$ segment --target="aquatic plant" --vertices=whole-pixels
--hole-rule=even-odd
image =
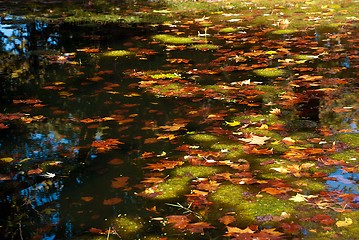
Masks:
[[[193,43],[193,39],[188,37],[180,37],[167,34],[158,34],[153,36],[153,39],[164,43],[171,44],[189,44]]]
[[[253,72],[259,76],[266,77],[278,77],[283,75],[286,74],[286,71],[282,69],[274,68],[265,68],[263,69],[257,69]]]

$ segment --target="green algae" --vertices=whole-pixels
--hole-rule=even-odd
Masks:
[[[299,60],[311,60],[318,59],[318,56],[316,55],[309,55],[300,54],[296,55],[293,57]]]
[[[237,29],[232,27],[227,27],[220,29],[219,32],[222,33],[232,33],[237,31]]]
[[[193,43],[193,39],[188,37],[180,37],[167,34],[160,34],[153,36],[153,38],[154,40],[169,44],[189,44]]]
[[[125,50],[114,50],[112,51],[108,51],[103,53],[102,55],[105,57],[125,57],[129,56],[134,55],[134,52],[129,51]]]
[[[177,79],[182,77],[179,74],[175,73],[156,73],[158,74],[154,74],[150,75],[151,78],[158,79]]]
[[[210,44],[195,44],[197,45],[193,45],[191,48],[198,50],[204,51],[209,50],[215,50],[219,49],[219,46],[218,45]]]
[[[271,32],[272,34],[281,35],[288,35],[293,34],[297,32],[297,30],[293,29],[277,29],[279,30],[275,30]]]
[[[338,160],[343,160],[348,163],[354,164],[358,164],[359,162],[359,152],[355,150],[347,150],[340,152],[329,155],[332,158]]]
[[[264,193],[259,195],[255,195],[249,192],[248,191],[246,186],[232,185],[222,185],[218,187],[217,191],[210,196],[210,200],[214,202],[214,204],[222,207],[224,211],[235,211],[239,218],[238,221],[249,222],[255,222],[257,217],[268,215],[276,216],[280,216],[284,212],[289,213],[294,212],[294,208],[297,204],[292,201],[281,199],[275,197]]]
[[[302,178],[300,179],[295,179],[295,181],[292,181],[291,184],[294,188],[302,189],[304,194],[309,195],[313,195],[322,191],[326,190],[326,186],[325,183],[321,182],[317,179],[306,179]]]
[[[313,229],[318,229],[318,231],[310,231],[307,237],[303,238],[305,239],[312,240],[318,240],[316,239],[325,240],[339,239],[344,240],[353,240],[358,238],[359,234],[359,221],[358,223],[359,216],[359,212],[357,211],[353,211],[351,212],[344,212],[337,216],[336,221],[343,221],[347,218],[352,220],[352,224],[345,226],[339,227],[335,225],[331,228],[329,229],[323,230],[320,228],[322,227],[317,224],[317,226],[312,226]]]
[[[213,144],[218,142],[222,139],[221,138],[215,135],[211,134],[201,133],[196,133],[198,134],[194,134],[188,135],[188,138],[193,141],[201,143]]]
[[[276,102],[278,99],[279,101],[279,96],[281,92],[281,90],[279,87],[270,85],[257,85],[255,88],[256,90],[264,92],[264,94],[261,94],[260,97],[265,104]]]
[[[135,235],[140,231],[143,229],[144,225],[142,220],[138,217],[131,217],[124,215],[125,216],[120,216],[113,220],[112,225],[113,227],[120,236],[125,239],[131,239],[129,238],[135,239]]]
[[[207,177],[214,174],[219,172],[219,168],[218,167],[202,166],[190,166],[177,167],[172,173],[173,175],[183,177],[197,178],[200,177]]]
[[[178,198],[182,196],[187,192],[189,191],[189,186],[191,178],[192,177],[173,177],[175,178],[170,178],[165,182],[161,183],[157,185],[157,189],[154,191],[160,195],[155,196],[154,199],[163,200],[168,200]]]
[[[286,71],[282,69],[274,68],[265,68],[263,69],[258,69],[254,70],[254,73],[259,76],[264,77],[269,77],[267,78],[276,77],[282,76],[286,74]]]
[[[338,134],[332,137],[335,139],[346,144],[347,145],[354,148],[359,147],[359,133],[352,133],[348,134]]]

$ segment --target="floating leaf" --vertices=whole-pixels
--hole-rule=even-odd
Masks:
[[[353,224],[353,220],[350,218],[345,218],[345,220],[340,220],[336,222],[336,226],[339,227],[346,227],[352,224]]]
[[[122,199],[117,197],[114,198],[106,199],[103,201],[103,205],[114,205],[118,204],[122,202]]]

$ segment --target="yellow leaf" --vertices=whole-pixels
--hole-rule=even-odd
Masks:
[[[286,168],[281,166],[277,168],[270,168],[278,172],[283,173],[289,173],[290,171]]]
[[[351,218],[345,218],[345,220],[343,221],[337,221],[336,224],[337,227],[345,227],[351,225],[353,222]]]
[[[13,161],[14,159],[10,157],[4,157],[6,158],[1,158],[0,161],[9,163]]]
[[[239,126],[241,123],[239,121],[235,121],[235,120],[231,122],[229,122],[225,121],[226,124],[233,127],[235,126]]]

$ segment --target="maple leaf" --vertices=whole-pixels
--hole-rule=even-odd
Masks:
[[[236,221],[236,218],[234,216],[230,215],[226,215],[222,217],[218,220],[225,225],[230,225],[228,224],[232,223]]]
[[[121,188],[126,186],[127,184],[127,180],[128,182],[129,177],[118,177],[113,179],[116,181],[112,181],[112,188]]]
[[[177,229],[185,229],[188,225],[190,221],[190,220],[187,216],[183,215],[171,215],[166,217],[167,218],[167,222],[171,224],[175,224],[172,226]]]
[[[264,142],[268,140],[272,137],[268,137],[264,136],[263,137],[251,134],[249,138],[241,138],[237,139],[245,142],[249,144],[258,145],[262,145],[266,143]]]

